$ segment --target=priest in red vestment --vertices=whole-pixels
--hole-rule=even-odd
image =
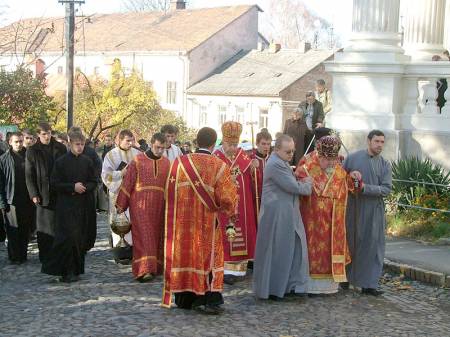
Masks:
[[[340,140],[334,136],[324,136],[317,143],[317,154],[309,156],[299,164],[296,170],[296,175],[300,179],[310,176],[313,180],[313,187],[311,196],[301,196],[300,208],[302,219],[305,226],[308,248],[310,278],[308,284],[308,294],[328,294],[337,292],[339,283],[347,280],[345,270],[345,266],[350,263],[350,256],[346,239],[345,214],[348,192],[355,191],[355,180],[360,182],[361,176],[357,171],[347,174],[340,163],[339,158]]]
[[[235,224],[236,232],[236,239],[232,242],[224,239],[225,269],[225,275],[224,282],[228,284],[232,284],[245,276],[247,271],[248,261],[253,261],[256,242],[256,226],[255,207],[253,201],[253,187],[252,172],[258,166],[258,162],[252,159],[242,149],[238,147],[240,136],[242,132],[242,125],[237,122],[225,122],[222,126],[222,147],[213,153],[225,163],[230,169],[234,181],[238,190],[238,206],[236,210],[236,220]],[[228,214],[220,214],[219,217],[220,226],[224,231],[230,220]]]
[[[128,166],[127,170],[122,182],[116,202],[117,213],[122,213],[129,208],[133,246],[133,252],[132,271],[135,278],[141,282],[149,282],[158,274],[162,274],[163,268],[163,235],[165,202],[164,197],[165,187],[170,167],[170,161],[163,156],[166,144],[165,136],[159,132],[152,136],[150,149],[143,153],[137,155]]]
[[[258,223],[259,212],[261,201],[263,180],[264,174],[263,174],[268,158],[269,158],[272,141],[272,137],[270,133],[262,131],[256,135],[256,149],[254,149],[252,153],[251,158],[258,161],[258,166],[254,169],[252,174],[253,182],[254,199],[255,209],[256,223]]]
[[[170,307],[172,300],[172,294],[175,294],[175,302],[178,307],[185,309],[193,309],[208,314],[217,314],[221,312],[223,281],[224,258],[222,232],[217,220],[219,211],[233,219],[237,203],[237,194],[236,187],[232,180],[231,173],[227,165],[212,154],[217,137],[215,130],[205,127],[200,130],[197,135],[197,143],[199,148],[194,154],[190,154],[176,158],[172,164],[167,184],[166,201],[165,255],[163,302],[162,306]],[[233,222],[229,222],[225,235],[227,240],[232,240],[235,234]]]

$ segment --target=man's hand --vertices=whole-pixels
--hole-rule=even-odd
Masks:
[[[362,180],[362,176],[360,172],[358,171],[354,171],[350,172],[350,177],[357,180]]]
[[[316,129],[317,128],[323,127],[323,124],[321,123],[317,123],[316,125]]]
[[[34,197],[33,196],[32,201],[36,206],[36,204],[40,204],[40,198],[36,196],[37,197]]]
[[[226,230],[226,232],[227,238],[229,242],[233,242],[234,241],[236,236],[236,232],[235,228],[231,227]]]
[[[254,168],[259,168],[259,161],[257,159],[253,159],[251,162],[251,167]]]
[[[77,184],[76,182],[74,189],[76,193],[82,194],[86,192],[86,187],[82,184],[84,183],[79,182]]]
[[[116,210],[117,214],[120,214],[124,212],[124,210],[116,205],[115,208],[116,206]]]
[[[300,180],[302,183],[307,183],[311,184],[313,183],[313,179],[309,176],[306,177]]]

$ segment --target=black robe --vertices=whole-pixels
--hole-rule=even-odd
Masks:
[[[57,160],[50,180],[51,189],[57,192],[56,205],[56,223],[54,240],[51,252],[42,267],[42,272],[52,275],[56,275],[63,276],[71,274],[78,275],[84,273],[84,259],[89,230],[89,213],[92,208],[91,204],[93,201],[92,194],[97,185],[94,166],[92,160],[84,155],[75,156],[72,152],[69,152]],[[75,192],[74,187],[77,182],[83,183],[87,190],[82,195]]]

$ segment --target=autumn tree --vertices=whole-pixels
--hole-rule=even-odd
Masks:
[[[32,71],[22,67],[18,67],[15,71],[10,72],[4,71],[0,71],[0,124],[15,124],[20,128],[33,128],[42,120],[47,120],[50,111],[54,111],[55,105],[51,98],[46,95],[45,90],[45,85],[43,81],[34,77]]]
[[[165,123],[176,124],[182,132],[189,132],[183,121],[170,111],[162,109],[150,84],[146,83],[138,72],[133,70],[127,75],[122,67],[120,61],[116,59],[112,67],[110,79],[106,80],[96,76],[89,77],[78,70],[75,76],[74,105],[74,124],[81,126],[91,140],[96,140],[104,133],[114,133],[123,128],[129,128],[135,132],[137,137],[147,139]],[[62,96],[55,98],[59,103],[52,116],[56,129],[63,130],[66,123],[66,118]]]

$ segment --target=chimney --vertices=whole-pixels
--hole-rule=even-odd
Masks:
[[[299,50],[304,53],[309,52],[307,51],[311,50],[311,44],[310,42],[302,41],[299,46]]]
[[[186,2],[183,0],[184,1],[178,0],[171,0],[170,5],[170,11],[181,10],[187,9],[186,8]]]
[[[272,42],[273,43],[270,43],[269,47],[269,51],[270,53],[274,53],[274,54],[280,51],[281,49],[281,44]]]

